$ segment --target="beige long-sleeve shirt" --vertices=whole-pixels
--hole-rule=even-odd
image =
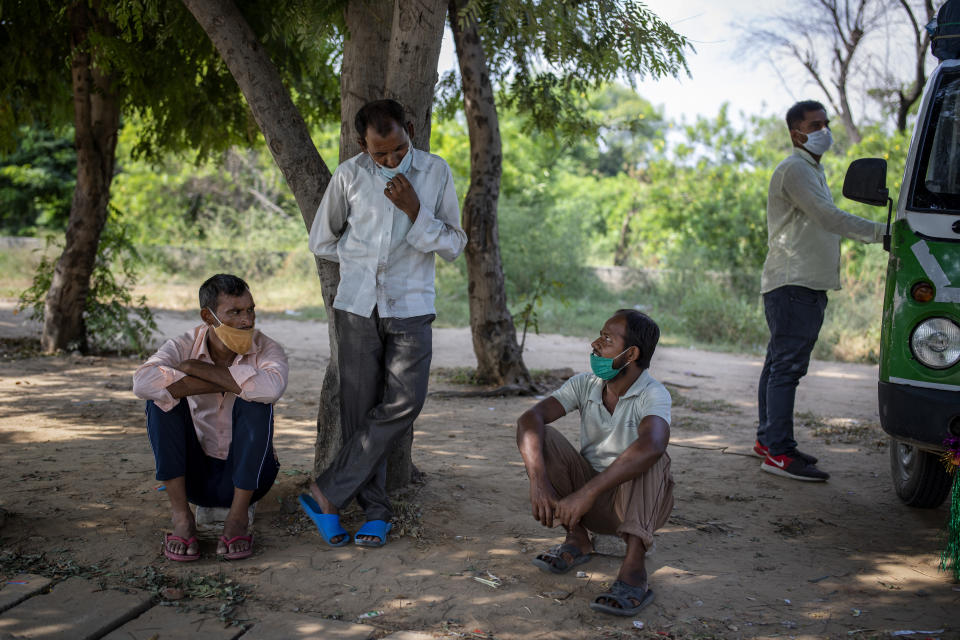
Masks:
[[[794,148],[793,153],[778,165],[771,179],[767,203],[768,251],[761,278],[761,294],[786,285],[797,285],[816,290],[840,290],[839,268],[841,236],[867,243],[881,242],[885,231],[885,225],[850,214],[836,207],[822,167],[806,150]]]

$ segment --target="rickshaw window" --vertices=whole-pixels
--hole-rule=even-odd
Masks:
[[[943,74],[933,96],[929,119],[924,123],[925,129],[910,198],[909,209],[956,214],[960,209],[960,72]]]

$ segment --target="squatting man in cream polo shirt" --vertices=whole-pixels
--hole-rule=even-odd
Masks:
[[[517,440],[530,482],[530,499],[534,517],[545,526],[563,525],[567,533],[564,542],[532,560],[543,571],[560,575],[591,559],[594,552],[589,532],[620,535],[627,543],[626,557],[610,590],[597,596],[590,606],[595,610],[612,615],[633,616],[653,600],[653,591],[648,589],[644,555],[653,545],[653,532],[667,521],[673,505],[673,483],[667,451],[671,403],[669,392],[650,375],[648,368],[659,338],[659,328],[651,318],[636,310],[620,310],[604,324],[599,337],[591,344],[591,373],[582,373],[569,379],[557,391],[524,413],[518,420]],[[574,410],[580,411],[579,452],[559,431],[548,425]]]
[[[802,101],[792,106],[785,116],[794,151],[777,166],[771,179],[767,203],[768,251],[762,272],[761,289],[770,337],[758,389],[759,422],[753,452],[763,459],[761,470],[802,481],[824,481],[830,476],[816,467],[817,458],[797,450],[793,427],[793,417],[796,387],[807,371],[811,354],[823,322],[828,289],[839,290],[840,239],[844,237],[867,243],[882,242],[885,226],[845,212],[835,206],[820,160],[833,142],[824,105],[815,101]]]

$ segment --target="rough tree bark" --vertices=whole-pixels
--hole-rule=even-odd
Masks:
[[[515,386],[531,391],[535,389],[518,345],[513,319],[507,307],[499,244],[497,212],[502,165],[502,151],[497,111],[486,58],[474,18],[462,15],[459,11],[467,3],[463,0],[449,0],[449,15],[459,64],[471,150],[471,178],[462,213],[463,225],[469,239],[465,249],[469,284],[469,307],[474,350],[478,362],[477,377],[481,381],[502,386]]]
[[[67,226],[64,250],[56,263],[51,285],[45,300],[41,345],[45,352],[72,349],[86,350],[87,343],[84,313],[100,236],[107,218],[110,188],[114,169],[120,110],[119,99],[113,89],[111,77],[93,64],[93,54],[90,36],[98,29],[106,33],[112,26],[96,14],[96,6],[79,1],[69,8],[71,31],[72,68],[71,72],[74,104],[75,142],[77,154],[77,179]]]
[[[362,105],[372,100],[392,98],[404,105],[409,119],[414,123],[413,143],[416,148],[429,151],[430,146],[431,112],[446,10],[443,0],[397,0],[393,2],[353,0],[344,11],[349,36],[345,42],[341,78],[341,121],[340,158],[341,162],[361,152],[353,117]],[[398,443],[388,458],[387,486],[389,490],[408,484],[413,474],[412,453],[413,434],[411,429]],[[320,471],[328,465],[336,451],[329,449],[323,460],[317,459],[316,471]],[[372,51],[383,56],[375,61],[371,60]],[[328,370],[327,377],[335,375]]]
[[[614,266],[625,266],[629,257],[628,254],[630,247],[630,224],[633,219],[639,212],[635,202],[635,206],[630,208],[627,212],[622,223],[614,256]]]
[[[441,0],[384,3],[355,0],[348,5],[346,16],[350,35],[345,44],[341,81],[342,119],[340,160],[347,159],[359,151],[353,126],[354,112],[365,102],[387,96],[400,100],[421,118],[414,143],[420,148],[429,149],[429,122],[445,12]],[[331,175],[317,151],[308,130],[274,66],[232,0],[182,0],[214,43],[241,89],[277,163],[294,194],[308,231]],[[331,358],[323,379],[318,417],[314,469],[316,473],[326,468],[342,443],[339,415],[338,349],[335,338],[332,314],[328,314]],[[408,483],[411,475],[411,435],[392,457],[388,483],[392,488]],[[331,310],[339,280],[338,264],[326,261],[317,261],[325,307]]]

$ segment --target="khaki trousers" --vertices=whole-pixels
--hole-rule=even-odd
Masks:
[[[665,452],[650,469],[640,476],[602,494],[580,521],[590,532],[602,534],[634,535],[640,539],[646,551],[653,545],[653,532],[663,526],[669,517],[674,503],[673,494],[674,483],[670,471],[671,460]],[[545,464],[550,482],[561,498],[577,491],[598,473],[562,434],[551,426],[545,426],[544,445]]]

